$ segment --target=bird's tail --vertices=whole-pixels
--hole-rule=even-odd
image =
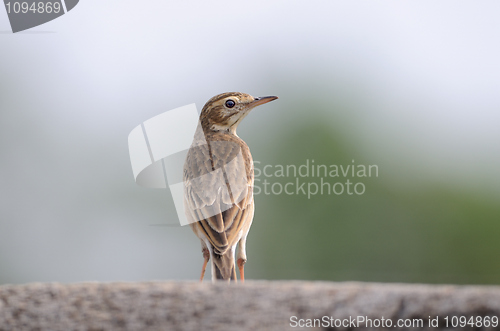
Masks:
[[[236,275],[234,253],[230,250],[221,255],[214,253],[212,257],[212,281],[221,280],[232,281],[236,281]]]

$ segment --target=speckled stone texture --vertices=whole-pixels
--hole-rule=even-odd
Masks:
[[[333,330],[413,330],[494,330],[498,328],[451,327],[451,316],[500,316],[500,287],[488,286],[443,286],[363,283],[293,282],[256,282],[248,281],[244,284],[219,284],[169,281],[165,282],[130,283],[33,284],[0,286],[0,330],[198,330],[302,330],[316,319],[322,320],[323,326],[314,329]],[[350,322],[359,316],[372,319],[390,319],[395,324],[398,319],[422,319],[424,327],[414,327],[371,328],[362,323],[355,326]],[[343,320],[344,326],[327,325],[324,320],[332,321],[329,317]],[[432,319],[439,317],[439,327],[429,327],[429,315]],[[450,322],[447,329],[444,319],[447,315]]]

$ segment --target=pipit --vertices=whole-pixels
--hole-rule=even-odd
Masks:
[[[217,95],[209,100],[204,106],[200,115],[200,122],[184,165],[184,202],[186,215],[192,229],[200,240],[204,259],[200,280],[203,280],[207,264],[211,257],[212,280],[236,281],[235,257],[237,244],[238,246],[237,262],[241,281],[244,281],[244,265],[247,261],[246,250],[246,240],[254,215],[254,201],[253,196],[254,174],[253,160],[248,146],[236,133],[237,127],[244,117],[255,107],[277,99],[276,95],[257,98],[247,94],[235,92],[230,92]]]

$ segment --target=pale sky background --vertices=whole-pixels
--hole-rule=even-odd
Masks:
[[[381,167],[384,180],[406,185],[416,178],[478,188],[488,198],[498,200],[500,183],[500,42],[499,1],[289,1],[219,2],[111,1],[82,0],[72,11],[52,22],[12,35],[6,12],[0,8],[0,284],[46,281],[197,279],[202,260],[198,240],[187,228],[149,226],[175,216],[168,191],[142,189],[134,184],[128,156],[127,134],[142,122],[165,111],[195,102],[200,109],[211,96],[227,91],[242,91],[256,96],[279,95],[280,101],[247,117],[238,135],[261,142],[250,147],[259,153],[270,147],[263,142],[286,130],[288,121],[299,122],[308,118],[327,119],[334,129],[341,120],[347,136],[361,146],[369,159]],[[319,99],[323,104],[355,97],[355,102],[349,113],[332,108],[305,108],[298,112],[292,107]]]

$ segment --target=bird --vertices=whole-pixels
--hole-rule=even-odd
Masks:
[[[184,198],[184,205],[186,216],[192,230],[201,241],[202,253],[204,259],[200,280],[203,281],[207,264],[211,259],[212,282],[220,281],[237,282],[235,262],[236,249],[238,245],[237,262],[241,281],[244,282],[244,266],[247,261],[246,250],[247,235],[253,221],[254,211],[253,189],[254,183],[254,171],[253,160],[248,145],[236,134],[237,127],[253,108],[277,99],[277,96],[254,97],[246,93],[234,92],[227,92],[215,96],[208,100],[201,111],[198,124],[191,146],[188,151],[183,168]]]

